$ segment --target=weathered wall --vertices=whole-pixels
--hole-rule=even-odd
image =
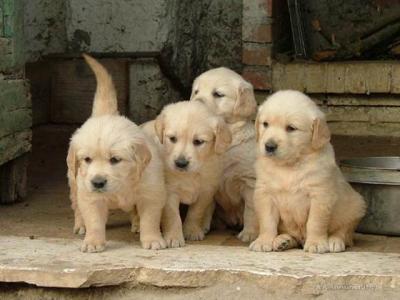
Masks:
[[[178,101],[182,99],[180,94],[170,81],[162,73],[156,59],[137,59],[130,64],[129,71],[130,84],[129,89],[129,111],[128,115],[137,123],[139,124],[154,118],[162,110],[163,106],[169,103]]]
[[[69,51],[107,52],[145,52],[160,51],[163,47],[166,41],[168,32],[170,28],[168,11],[169,7],[169,0],[68,0],[67,3],[66,24],[68,45]]]
[[[129,82],[130,89],[129,106],[130,116],[142,121],[155,117],[164,104],[182,99],[181,95],[187,98],[193,80],[197,75],[212,67],[225,66],[241,72],[241,42],[242,0],[103,0],[25,0],[25,26],[26,55],[29,61],[33,62],[49,54],[59,54],[63,57],[68,56],[76,56],[83,52],[95,53],[101,56],[135,58],[152,57],[153,64],[132,63]],[[33,99],[34,108],[43,109],[45,97]],[[45,113],[33,118],[43,123]]]
[[[200,0],[196,1],[182,0],[184,1],[175,0],[172,13],[172,25],[168,41],[162,53],[163,62],[167,71],[187,93],[195,77],[206,70],[215,67],[224,66],[229,67],[237,71],[241,71],[241,55],[242,43],[241,39],[242,9],[242,0]]]
[[[53,53],[61,53],[65,52],[67,43],[65,24],[66,0],[23,0],[24,6],[24,31],[26,58],[29,61],[37,61],[41,56]]]

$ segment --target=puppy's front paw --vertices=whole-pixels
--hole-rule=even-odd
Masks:
[[[81,251],[84,252],[93,253],[100,252],[104,251],[105,247],[105,241],[99,241],[87,239],[85,238],[81,247]]]
[[[312,253],[320,253],[320,254],[324,253],[329,252],[329,244],[327,239],[312,240],[308,239],[307,239],[304,245],[304,251]]]
[[[143,240],[141,241],[143,249],[156,250],[164,249],[168,246],[167,245],[164,239],[160,237],[161,238],[156,238],[147,240]]]
[[[237,235],[237,238],[243,242],[247,242],[246,243],[254,241],[257,237],[258,233],[257,232],[244,229]]]
[[[183,235],[181,236],[169,236],[171,237],[166,236],[165,238],[167,245],[168,248],[177,248],[185,246],[185,241]]]
[[[272,241],[273,239],[261,237],[258,237],[255,241],[251,243],[249,247],[251,251],[262,252],[270,252],[273,250]]]
[[[332,236],[328,238],[329,247],[329,251],[334,253],[338,252],[342,252],[345,251],[346,245],[345,247],[345,242],[340,238],[338,237]]]
[[[196,241],[200,241],[204,239],[205,235],[203,229],[197,226],[184,226],[183,230],[184,236],[186,240]]]
[[[273,241],[273,251],[282,251],[286,250],[291,249],[297,246],[297,243],[295,239],[288,234],[279,234]]]

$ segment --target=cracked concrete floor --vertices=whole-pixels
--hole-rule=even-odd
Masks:
[[[55,243],[69,243],[75,247],[69,247],[67,251],[76,251],[78,256],[79,237],[72,234],[73,215],[69,206],[65,160],[68,139],[72,131],[71,127],[59,126],[42,126],[34,130],[34,140],[32,157],[29,172],[29,196],[25,201],[9,206],[0,206],[0,244],[7,245],[9,251],[27,244],[35,245],[40,248],[41,242],[46,243],[49,239]],[[386,139],[334,137],[333,141],[338,158],[354,156],[383,155],[398,155],[400,140],[396,139]],[[355,258],[356,253],[371,254],[368,259],[380,258],[376,253],[387,253],[391,258],[385,262],[393,265],[392,256],[400,258],[400,238],[357,234],[355,246],[349,250],[349,256],[345,256],[350,260]],[[219,231],[210,233],[204,241],[200,242],[189,243],[188,251],[193,254],[201,247],[205,251],[212,248],[214,254],[219,251],[219,246],[227,246],[226,251],[243,255],[254,255],[245,253],[246,245],[237,240],[233,231]],[[138,236],[131,233],[128,220],[125,214],[117,212],[112,212],[107,230],[107,240],[117,244],[139,247]],[[299,256],[298,260],[308,259],[299,249],[287,252]],[[160,285],[152,281],[141,280],[141,284]],[[16,236],[15,244],[10,244],[9,236]],[[15,255],[14,260],[23,261],[24,256]],[[233,282],[237,279],[228,278],[229,284],[235,289]],[[8,287],[5,291],[10,291],[16,287]],[[277,255],[276,260],[282,260],[282,256]],[[260,292],[259,285],[257,289],[248,289]],[[140,289],[138,295],[147,289]],[[269,289],[267,293],[277,293]],[[181,251],[177,257],[182,257]],[[397,279],[400,274],[394,274]],[[251,280],[246,287],[251,286]],[[195,287],[196,283],[188,286]],[[43,255],[47,253],[38,251]],[[339,259],[341,254],[336,254]],[[265,295],[265,290],[260,296]],[[225,259],[222,254],[221,259]],[[346,291],[349,296],[350,291]],[[331,292],[322,294],[327,295]],[[30,281],[34,283],[38,281]],[[213,291],[214,287],[209,291]]]

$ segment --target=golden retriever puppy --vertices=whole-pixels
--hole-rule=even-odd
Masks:
[[[91,57],[84,55],[87,62],[95,74],[97,82],[97,88],[94,100],[92,115],[72,136],[67,159],[69,184],[71,189],[71,196],[72,206],[75,212],[75,223],[74,230],[81,233],[87,231],[81,248],[82,252],[98,252],[104,250],[106,239],[105,233],[108,213],[109,209],[121,209],[129,213],[136,210],[140,218],[140,239],[143,247],[147,249],[158,249],[165,248],[166,244],[161,235],[160,228],[161,215],[166,199],[166,192],[163,173],[163,165],[155,144],[140,128],[123,116],[118,115],[116,92],[111,78],[104,67]]]
[[[223,171],[218,192],[216,196],[218,214],[229,226],[244,225],[242,230],[237,237],[246,243],[253,240],[258,236],[258,225],[253,203],[253,197],[255,182],[255,176],[254,163],[256,159],[256,146],[254,125],[252,119],[255,115],[257,106],[252,85],[243,79],[240,75],[229,69],[223,67],[210,70],[197,77],[193,84],[191,100],[202,102],[217,114],[223,117],[232,132],[233,140],[228,150],[223,156]]]
[[[347,183],[336,164],[333,147],[330,143],[330,132],[324,114],[310,98],[300,92],[288,90],[278,92],[269,97],[260,107],[256,120],[256,127],[258,146],[256,166],[257,179],[255,193],[255,206],[260,226],[260,233],[257,239],[250,245],[250,249],[256,251],[279,251],[303,245],[304,250],[313,253],[338,252],[344,251],[346,246],[352,245],[353,233],[358,223],[365,213],[366,205],[361,196]]]
[[[188,240],[202,240],[209,230],[214,208],[213,198],[218,188],[220,178],[222,174],[222,163],[221,156],[226,150],[231,142],[231,134],[223,119],[211,112],[204,104],[197,102],[182,101],[177,103],[167,105],[156,119],[142,125],[145,131],[149,134],[158,138],[164,157],[166,183],[168,192],[168,198],[162,221],[162,227],[165,239],[169,247],[178,247],[184,245],[184,237]],[[179,210],[179,203],[187,204],[189,208],[183,226],[183,233]]]

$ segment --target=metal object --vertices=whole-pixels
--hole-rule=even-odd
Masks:
[[[358,232],[366,233],[392,235],[400,235],[400,157],[368,157],[364,158],[360,158],[344,160],[340,162],[341,169],[345,177],[352,185],[364,198],[368,206],[367,213],[357,228]]]
[[[290,18],[291,28],[294,47],[296,57],[306,58],[307,56],[306,46],[305,39],[305,33],[303,24],[303,20],[301,8],[301,4],[299,0],[287,0]]]

